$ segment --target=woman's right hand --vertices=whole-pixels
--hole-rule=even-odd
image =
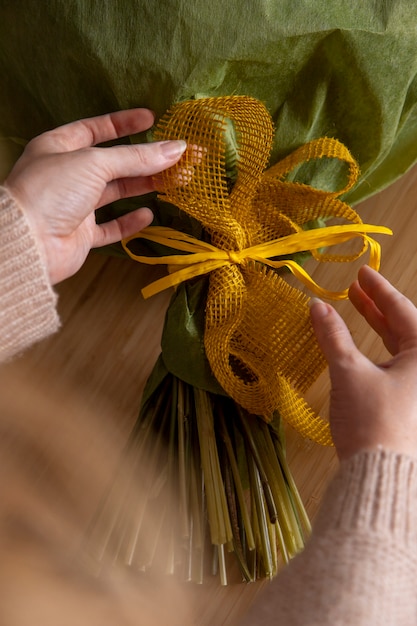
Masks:
[[[393,358],[383,363],[374,364],[357,349],[345,324],[333,307],[321,301],[313,300],[311,307],[311,318],[318,342],[328,362],[331,381],[330,424],[335,446],[340,460],[347,459],[360,450],[384,448],[411,456],[417,456],[417,309],[406,297],[400,294],[384,277],[365,265],[359,272],[358,279],[349,289],[349,298],[371,327],[379,334]]]

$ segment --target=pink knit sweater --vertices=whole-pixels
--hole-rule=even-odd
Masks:
[[[0,363],[59,329],[59,320],[56,310],[56,295],[51,286],[29,226],[19,206],[14,202],[5,189],[0,187],[0,325],[1,332],[0,353]]]
[[[240,626],[410,626],[417,623],[417,591],[416,586],[417,550],[417,460],[381,450],[372,452],[360,452],[341,465],[338,473],[327,490],[310,540],[303,553],[296,557],[277,579],[271,582]]]
[[[381,450],[360,452],[342,465],[327,491],[311,538],[305,550],[267,588],[240,626],[339,626],[409,626],[417,622],[417,460]],[[56,310],[56,296],[50,285],[32,234],[23,214],[4,189],[0,188],[0,324],[2,340],[0,344],[0,362],[7,359],[58,329],[59,320]]]

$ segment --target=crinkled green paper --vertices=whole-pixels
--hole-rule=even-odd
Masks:
[[[159,117],[174,102],[189,98],[237,94],[254,96],[265,103],[273,117],[276,129],[272,163],[307,141],[325,135],[335,137],[346,144],[360,164],[362,174],[359,183],[345,198],[352,204],[387,186],[417,160],[417,3],[413,0],[248,0],[164,0],[41,0],[1,0],[0,8],[0,135],[28,139],[46,129],[79,118],[134,106],[151,107]],[[321,180],[317,174],[311,184]]]

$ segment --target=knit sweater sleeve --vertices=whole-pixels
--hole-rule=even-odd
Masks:
[[[343,464],[327,491],[311,538],[305,550],[259,595],[259,599],[240,626],[270,626],[275,625],[296,626],[386,626],[403,626],[417,623],[416,571],[417,567],[417,460],[386,451],[360,452]]]
[[[21,209],[4,188],[0,187],[0,363],[21,352],[34,343],[44,338],[58,329],[60,324],[56,308],[57,297],[51,286],[34,237]]]

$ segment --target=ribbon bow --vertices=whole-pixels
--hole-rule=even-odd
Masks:
[[[250,412],[269,420],[275,411],[302,434],[324,445],[332,445],[329,425],[308,406],[302,396],[317,378],[326,365],[312,330],[308,309],[308,297],[287,283],[276,270],[285,266],[317,295],[334,299],[346,298],[348,291],[334,292],[320,287],[290,255],[307,249],[319,261],[352,262],[370,248],[369,265],[379,270],[380,246],[367,233],[393,234],[386,228],[363,224],[357,213],[338,197],[355,185],[359,172],[357,164],[344,145],[332,138],[322,138],[304,145],[266,171],[273,138],[272,120],[264,106],[252,97],[234,96],[191,101],[178,104],[160,120],[154,139],[163,140],[180,138],[186,140],[189,148],[178,164],[162,173],[163,198],[199,221],[210,236],[210,244],[169,228],[151,227],[123,241],[124,248],[133,259],[150,264],[169,263],[171,274],[144,289],[145,297],[195,276],[210,273],[206,310],[204,342],[206,354],[213,373],[224,390],[239,404]],[[337,191],[324,191],[304,184],[287,181],[287,176],[303,163],[324,157],[338,159],[347,165],[347,184]],[[136,237],[149,239],[186,253],[159,257],[136,256],[127,245]],[[234,164],[237,174],[232,187],[226,175],[228,151],[227,134],[231,129],[239,148]],[[360,237],[363,245],[358,252],[349,255],[331,254],[320,249]],[[304,230],[303,225],[320,218],[344,218],[349,224]]]

